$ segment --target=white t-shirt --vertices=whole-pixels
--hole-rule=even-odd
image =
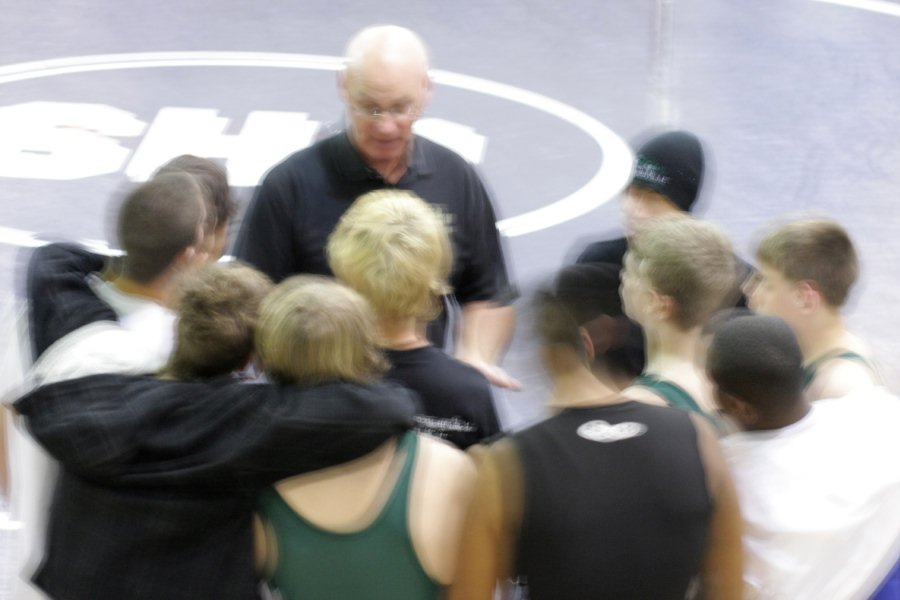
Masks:
[[[744,543],[746,556],[744,578],[748,591],[746,599],[763,598],[770,600],[835,600],[869,598],[900,556],[900,400],[881,387],[861,388],[842,398],[817,401],[806,418],[776,431],[734,433],[721,441],[734,476],[745,525]]]

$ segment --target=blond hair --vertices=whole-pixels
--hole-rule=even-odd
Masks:
[[[255,334],[262,300],[274,286],[268,277],[250,266],[236,262],[225,264],[207,264],[193,270],[180,281],[175,293],[179,316],[177,327],[177,343],[166,370],[167,374],[182,380],[200,379],[227,373],[241,367],[253,352]]]
[[[859,276],[859,264],[857,254],[847,231],[834,221],[823,219],[801,219],[773,228],[763,239],[757,249],[757,260],[774,268],[786,278],[795,282],[806,281],[813,282],[828,303],[834,307],[840,307],[845,303],[851,289]]]
[[[313,384],[331,380],[365,381],[385,371],[387,364],[378,346],[374,316],[369,305],[358,293],[334,280],[319,276],[301,275],[288,278],[276,286],[263,303],[256,338],[256,349],[265,369],[271,376],[280,381]]]
[[[689,329],[702,324],[715,312],[726,304],[737,285],[737,265],[730,241],[722,229],[710,223],[697,220],[688,215],[675,214],[651,219],[641,226],[630,243],[631,259],[639,260],[639,273],[654,290],[673,299],[676,305],[675,321],[682,329]]]
[[[439,304],[438,298],[449,291],[448,279],[452,264],[451,244],[443,213],[411,192],[400,190],[379,190],[360,196],[343,216],[328,241],[327,253],[330,266],[337,277],[364,296],[370,303],[379,317],[427,319],[433,317]]]

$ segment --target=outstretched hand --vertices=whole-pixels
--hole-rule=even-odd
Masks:
[[[498,387],[515,391],[521,390],[522,386],[521,382],[511,376],[501,367],[480,359],[469,360],[463,359],[468,364],[479,370],[488,380],[491,384]]]

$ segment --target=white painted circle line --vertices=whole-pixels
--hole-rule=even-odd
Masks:
[[[66,74],[113,70],[177,67],[213,67],[217,66],[230,67],[266,67],[323,70],[339,70],[343,63],[343,59],[338,57],[297,54],[241,52],[201,52],[167,52],[96,55],[43,60],[0,67],[0,84]]]
[[[569,196],[538,209],[500,221],[497,225],[501,232],[510,237],[530,233],[563,223],[588,213],[616,196],[629,183],[633,165],[633,156],[628,144],[611,130],[592,117],[566,104],[539,94],[504,84],[451,72],[433,71],[432,76],[436,83],[486,94],[512,101],[543,111],[571,124],[588,134],[603,150],[603,158],[600,167],[587,184]]]
[[[452,72],[432,70],[431,74],[436,83],[506,99],[544,112],[569,123],[582,130],[598,144],[604,156],[600,167],[587,183],[572,194],[543,207],[498,222],[497,227],[506,236],[518,236],[548,228],[582,216],[615,197],[629,181],[633,164],[633,156],[626,142],[597,120],[570,106],[542,95],[512,86]],[[329,70],[339,70],[343,64],[342,57],[279,53],[231,52],[161,52],[97,55],[43,60],[0,67],[0,84],[67,74],[101,71],[148,68],[181,67],[260,67]]]
[[[814,0],[821,3],[826,3],[848,7],[887,15],[900,17],[900,6],[896,3],[883,0]]]

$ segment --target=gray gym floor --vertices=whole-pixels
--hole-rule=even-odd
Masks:
[[[617,231],[620,211],[614,196],[627,177],[630,159],[623,145],[650,127],[675,126],[695,131],[710,149],[712,166],[698,214],[723,226],[747,260],[761,228],[787,214],[806,211],[839,219],[851,232],[862,256],[863,275],[848,313],[851,326],[870,341],[893,388],[900,383],[900,323],[894,307],[900,303],[900,201],[900,2],[855,0],[637,0],[628,2],[504,0],[372,3],[359,1],[155,2],[84,0],[31,4],[2,0],[0,11],[0,301],[12,304],[23,248],[49,239],[105,240],[109,202],[134,178],[183,150],[225,159],[245,201],[263,168],[342,120],[334,79],[335,60],[351,34],[368,24],[390,22],[416,29],[431,46],[437,86],[421,131],[458,148],[477,162],[495,196],[513,272],[523,291],[523,317],[505,366],[527,386],[523,392],[499,395],[505,423],[515,427],[538,418],[546,384],[534,368],[527,318],[527,292],[570,258],[578,245]],[[0,530],[0,560],[15,552],[14,535]],[[234,140],[227,151],[218,134]]]

